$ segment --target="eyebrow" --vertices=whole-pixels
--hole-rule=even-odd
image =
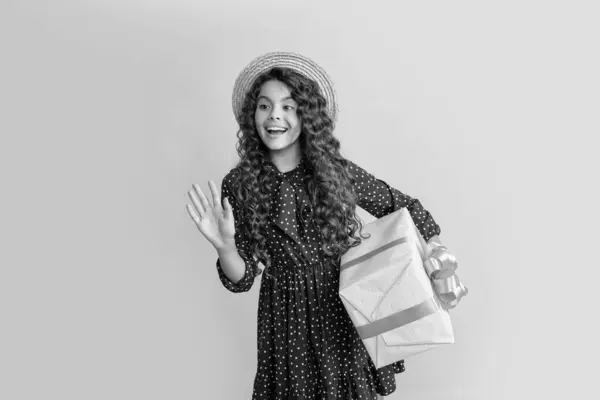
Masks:
[[[258,98],[258,100],[263,99],[268,100],[266,101],[272,102],[272,100],[266,96],[264,95],[260,95]],[[290,96],[284,97],[286,98],[281,99],[281,101],[285,101],[289,100],[296,101]]]

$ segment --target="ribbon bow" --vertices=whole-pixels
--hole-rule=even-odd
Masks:
[[[445,246],[434,243],[433,249],[424,262],[425,269],[432,282],[434,290],[441,301],[445,309],[451,309],[455,307],[462,298],[468,294],[468,290],[454,273],[457,268],[457,263],[456,259],[448,250]]]

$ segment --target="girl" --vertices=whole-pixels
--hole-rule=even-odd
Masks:
[[[264,276],[261,280],[258,309],[257,350],[258,361],[252,400],[295,399],[374,399],[395,392],[395,374],[405,371],[403,360],[379,369],[375,368],[338,295],[340,257],[348,248],[360,244],[362,225],[355,213],[357,205],[379,218],[406,206],[425,240],[434,240],[441,230],[419,201],[404,194],[340,155],[340,143],[333,135],[337,109],[333,87],[326,73],[310,59],[294,53],[270,53],[259,57],[249,64],[236,80],[233,98],[233,110],[240,127],[237,146],[240,162],[222,180],[220,194],[213,181],[209,181],[212,202],[196,184],[189,193],[193,205],[187,204],[188,212],[200,231],[218,252],[216,267],[222,284],[229,290],[236,293],[248,291],[261,271],[257,263],[264,265]]]

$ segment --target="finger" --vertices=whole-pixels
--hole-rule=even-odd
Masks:
[[[188,212],[188,213],[192,219],[196,224],[197,225],[199,225],[201,219],[194,209],[190,204],[186,204],[186,208]]]
[[[193,187],[205,210],[209,210],[212,206],[206,197],[198,184],[194,184]]]
[[[212,194],[213,203],[216,207],[217,205],[221,206],[220,193],[217,188],[215,184],[212,180],[209,180],[209,186],[211,190]]]
[[[206,209],[201,203],[196,192],[194,190],[190,190],[189,192],[188,190],[188,195],[197,211],[201,218],[203,216],[206,211]]]

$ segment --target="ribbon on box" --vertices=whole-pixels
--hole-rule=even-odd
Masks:
[[[448,250],[444,245],[434,242],[430,243],[433,247],[432,251],[423,263],[425,269],[432,282],[433,288],[445,309],[451,309],[455,307],[463,297],[468,294],[468,290],[455,274],[457,267],[457,263],[456,259]]]
[[[468,290],[455,274],[458,264],[455,257],[451,254],[445,246],[434,241],[429,243],[429,248],[434,247],[423,263],[424,268],[432,283],[433,288],[444,309],[448,310],[453,308],[459,303],[460,299],[468,294]],[[438,307],[433,297],[412,307],[392,314],[384,318],[357,327],[357,331],[362,340],[373,337],[416,321],[438,311]],[[392,246],[406,242],[406,238],[402,238],[362,256],[343,265],[342,270],[359,263]]]

